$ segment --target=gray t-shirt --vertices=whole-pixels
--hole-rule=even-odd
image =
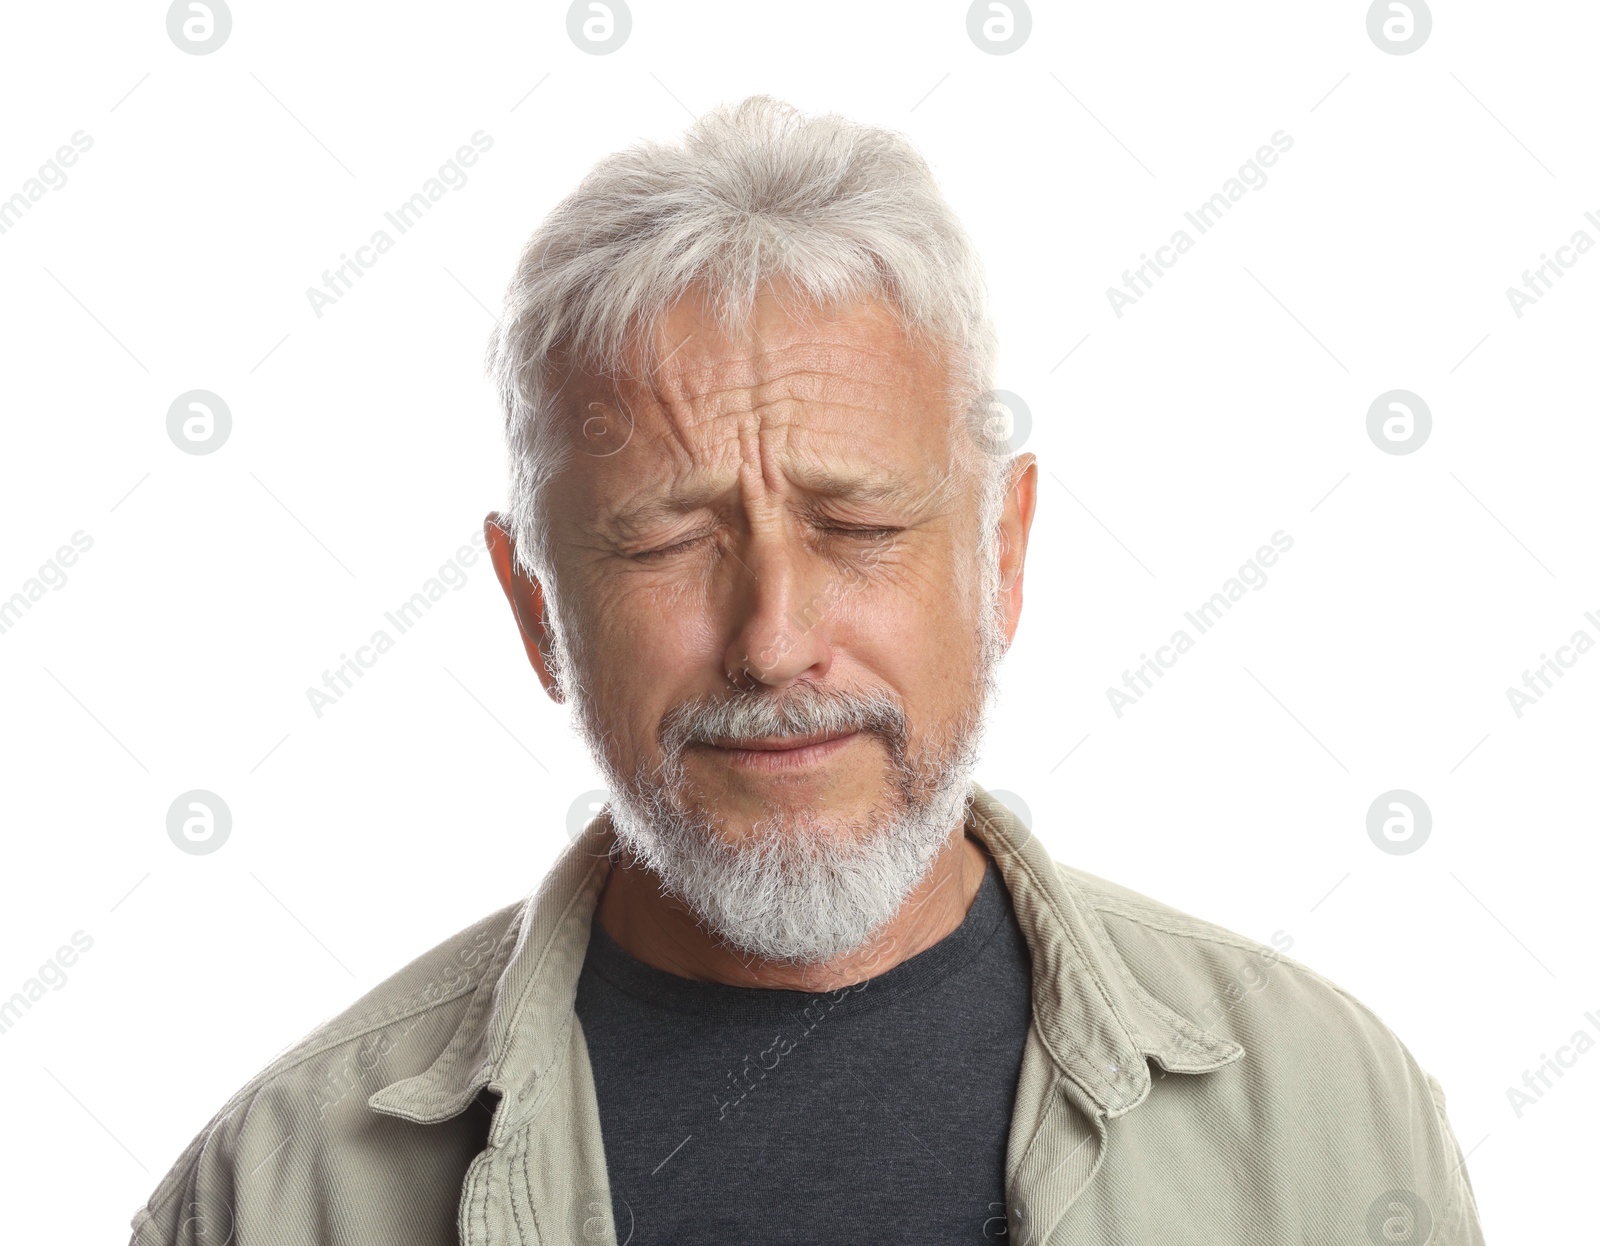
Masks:
[[[822,995],[698,982],[650,967],[628,955],[594,922],[575,1001],[592,1062],[619,1246],[719,1241],[751,1246],[783,1243],[864,1242],[948,1243],[1003,1238],[1006,1145],[1031,1004],[1029,956],[993,861],[962,924],[935,945],[868,981]]]

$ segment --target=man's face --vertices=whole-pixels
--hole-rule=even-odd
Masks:
[[[933,745],[972,709],[981,654],[979,489],[982,453],[950,410],[941,360],[912,350],[886,309],[874,302],[805,325],[767,296],[746,339],[730,341],[711,330],[688,299],[661,326],[668,359],[647,382],[569,384],[566,422],[577,452],[547,494],[557,618],[573,679],[607,733],[610,759],[623,774],[660,761],[663,722],[681,702],[727,700],[739,683],[780,699],[798,680],[849,692],[889,692],[904,708],[911,752]],[[771,739],[688,744],[681,759],[696,800],[720,816],[724,836],[735,841],[758,819],[786,806],[859,818],[884,802],[891,758],[883,735],[862,731],[811,747],[737,748],[734,744],[772,745]]]
[[[832,874],[794,882],[792,908],[813,910],[813,925],[841,907],[859,909],[855,929],[821,942],[785,932],[771,946],[838,951],[869,928],[871,912],[896,905],[959,819],[950,793],[963,794],[995,661],[1013,631],[1021,591],[981,592],[994,537],[979,531],[983,454],[950,404],[944,360],[914,348],[880,302],[797,320],[777,294],[764,295],[743,338],[721,336],[686,298],[658,326],[664,362],[645,380],[568,379],[559,420],[574,452],[541,501],[549,520],[547,583],[562,685],[630,818],[642,840],[646,823],[672,822],[678,840],[645,859],[690,899],[696,869],[705,908],[732,905],[740,868],[754,908],[779,900],[751,864],[798,875],[795,840],[823,843]],[[899,859],[856,865],[866,900],[843,895],[860,882],[845,876],[852,847],[888,822],[898,825]],[[1001,572],[1016,580],[1027,526],[1011,496],[1002,523],[1012,550]],[[727,914],[723,933],[749,925]]]

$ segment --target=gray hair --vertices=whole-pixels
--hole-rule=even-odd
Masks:
[[[720,330],[732,334],[743,330],[765,285],[785,278],[800,297],[821,307],[875,296],[889,303],[912,344],[946,354],[950,400],[962,412],[985,464],[981,500],[982,532],[993,534],[1006,487],[1008,453],[995,445],[989,407],[997,349],[980,262],[963,228],[939,191],[929,167],[904,136],[832,114],[812,117],[771,96],[759,95],[701,116],[676,146],[646,142],[604,158],[539,226],[522,250],[487,352],[487,367],[504,405],[510,474],[508,521],[523,571],[544,574],[550,561],[539,491],[571,458],[571,440],[551,438],[561,384],[572,369],[614,378],[636,363],[647,375],[657,364],[653,326],[692,285],[705,286]]]

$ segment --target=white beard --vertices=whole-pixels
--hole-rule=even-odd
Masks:
[[[583,697],[575,698],[578,720],[611,789],[609,812],[619,845],[690,909],[713,936],[742,956],[806,965],[827,963],[860,949],[900,910],[962,820],[985,718],[995,695],[995,670],[1004,647],[996,610],[985,611],[974,698],[944,741],[918,756],[907,755],[907,721],[897,698],[886,692],[856,693],[802,681],[779,693],[758,689],[721,700],[683,702],[665,717],[661,731],[663,762],[655,774],[646,763],[633,776],[618,773],[604,747],[605,738]],[[681,756],[684,745],[709,739],[796,735],[854,729],[872,733],[887,746],[890,762],[885,800],[857,820],[780,808],[754,822],[748,834],[732,845],[719,834],[723,818],[693,806]]]

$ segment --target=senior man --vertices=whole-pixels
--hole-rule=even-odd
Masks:
[[[832,1241],[1086,1243],[1480,1243],[1475,1207],[1438,1085],[1368,1010],[1320,977],[1263,946],[1063,865],[971,777],[998,662],[1017,629],[1037,473],[1032,454],[1011,455],[990,401],[995,347],[976,256],[921,160],[900,136],[757,97],[699,120],[680,147],[645,145],[604,160],[537,230],[521,256],[490,351],[512,450],[510,507],[486,521],[487,542],[532,667],[551,699],[568,704],[610,787],[610,799],[533,893],[421,957],[290,1049],[237,1094],[191,1145],[135,1220],[135,1243],[811,1243]]]

